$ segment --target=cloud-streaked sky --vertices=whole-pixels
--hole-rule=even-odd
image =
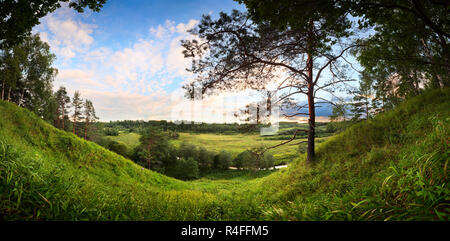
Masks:
[[[158,120],[162,119],[173,120],[194,118],[198,121],[213,122],[233,122],[237,121],[233,114],[239,108],[245,105],[251,98],[251,93],[227,93],[221,96],[214,96],[194,105],[185,99],[181,86],[193,77],[185,69],[189,67],[189,60],[184,58],[181,52],[180,40],[192,37],[186,31],[198,23],[202,15],[209,14],[216,18],[220,11],[229,12],[233,9],[245,10],[245,8],[232,0],[180,0],[176,1],[152,0],[108,0],[99,13],[88,10],[81,14],[65,6],[41,19],[41,24],[34,28],[32,32],[39,32],[42,39],[49,43],[52,52],[58,57],[54,65],[59,71],[54,86],[55,90],[61,85],[66,87],[71,95],[78,89],[83,97],[92,100],[101,121],[118,120]],[[197,117],[186,113],[189,108],[199,109]]]

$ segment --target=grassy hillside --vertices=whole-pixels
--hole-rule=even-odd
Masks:
[[[211,194],[192,189],[189,184],[142,168],[130,161],[93,143],[79,138],[72,134],[58,130],[28,111],[6,102],[1,101],[0,106],[0,195],[0,219],[14,220],[18,219],[33,220],[49,219],[56,220],[175,220],[221,219],[222,208],[227,208],[223,201],[218,209],[217,198]]]
[[[128,160],[97,145],[56,129],[28,111],[6,102],[0,102],[0,218],[8,220],[166,220],[368,220],[448,219],[449,207],[448,167],[449,152],[450,90],[430,91],[404,103],[395,110],[378,116],[372,120],[360,123],[318,145],[318,162],[314,165],[307,165],[301,155],[286,169],[272,173],[265,173],[254,176],[250,172],[245,174],[248,178],[237,177],[240,173],[233,171],[221,178],[205,177],[196,181],[184,182],[144,169]]]
[[[362,122],[335,136],[319,146],[317,152],[319,162],[311,166],[306,165],[302,157],[288,169],[272,175],[262,180],[259,196],[272,199],[271,207],[264,212],[265,218],[280,220],[436,220],[449,219],[450,207],[450,192],[448,181],[450,105],[450,90],[430,91],[403,103],[394,110],[380,115],[369,121]]]

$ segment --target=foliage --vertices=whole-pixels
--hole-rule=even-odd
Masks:
[[[171,175],[179,179],[185,180],[189,180],[196,179],[199,177],[199,169],[197,161],[191,157],[187,158],[180,158],[177,162],[173,172],[172,171]]]
[[[210,15],[204,15],[200,24],[189,31],[197,38],[182,41],[184,57],[192,59],[192,66],[188,70],[197,76],[194,80],[182,87],[186,90],[186,97],[192,99],[199,99],[206,95],[228,91],[237,91],[249,89],[258,91],[267,94],[267,86],[280,78],[280,72],[287,75],[282,82],[278,84],[279,98],[270,101],[281,103],[284,109],[296,110],[290,117],[302,115],[308,117],[308,145],[307,152],[308,160],[312,162],[315,158],[314,144],[315,134],[315,108],[317,104],[332,102],[319,96],[323,92],[334,93],[333,87],[345,87],[344,83],[352,80],[346,77],[346,72],[340,61],[344,54],[353,47],[351,43],[345,43],[340,39],[348,36],[349,22],[346,17],[342,17],[332,8],[324,8],[328,11],[322,12],[309,9],[312,13],[303,11],[309,21],[290,23],[282,28],[275,24],[271,23],[272,18],[264,19],[265,12],[255,17],[255,12],[252,8],[250,13],[233,10],[231,14],[221,13],[218,19],[213,20]],[[256,117],[256,123],[259,124],[261,115],[265,115],[259,104],[255,107],[257,115],[253,115],[244,109],[243,114],[248,118]],[[298,99],[298,95],[306,95],[307,103],[302,105]],[[323,78],[325,73],[330,74],[330,78]],[[273,4],[267,2],[271,9]],[[265,4],[257,3],[258,7]],[[332,24],[328,21],[337,21]],[[305,17],[301,14],[299,18]]]
[[[68,117],[71,100],[67,93],[66,88],[62,86],[60,86],[60,88],[54,93],[57,104],[56,117],[56,121],[55,126],[63,130],[68,130],[67,127],[68,127],[67,122],[69,121],[69,117]]]
[[[227,170],[232,164],[232,157],[230,153],[226,151],[222,150],[221,152],[217,154],[214,158],[214,165],[213,163],[214,168],[225,170]]]
[[[106,0],[49,0],[31,0],[25,1],[3,0],[0,4],[0,31],[1,35],[0,42],[0,46],[12,46],[19,43],[30,34],[32,28],[40,23],[39,19],[61,7],[61,2],[69,2],[68,6],[79,12],[84,12],[84,8],[88,7],[94,11],[99,11],[101,7],[105,4]]]
[[[106,136],[118,136],[119,134],[119,133],[116,129],[112,128],[104,128],[104,130],[103,131]]]
[[[96,129],[94,123],[99,119],[96,115],[95,109],[93,104],[90,100],[86,99],[84,105],[84,110],[83,112],[85,121],[84,130],[84,138],[92,140],[95,135]]]
[[[73,131],[74,134],[77,134],[77,127],[80,123],[79,122],[83,121],[84,117],[82,114],[83,100],[80,96],[81,96],[79,91],[75,91],[72,100],[73,113],[72,113]]]
[[[173,163],[175,158],[173,148],[168,141],[168,137],[163,133],[159,130],[155,128],[149,128],[141,133],[141,137],[139,138],[140,144],[139,146],[135,148],[133,160],[136,162],[149,169],[155,170],[160,172],[164,172],[165,168],[170,167]]]
[[[197,160],[199,159],[199,155],[198,151],[197,146],[194,145],[186,142],[181,142],[181,143],[178,149],[179,155],[179,156],[187,159],[190,158]]]
[[[401,97],[413,96],[419,94],[420,85],[425,84],[438,88],[449,85],[449,65],[450,53],[448,45],[450,20],[448,16],[449,4],[444,2],[428,0],[424,1],[379,0],[375,1],[352,1],[351,9],[352,15],[361,17],[360,28],[370,28],[375,32],[367,38],[361,40],[360,48],[357,55],[359,61],[365,70],[376,76],[382,86],[387,87],[392,84],[397,93]]]
[[[235,158],[234,157],[233,163],[236,168],[241,169],[248,163],[252,162],[253,157],[250,151],[246,150],[242,152]]]
[[[200,146],[198,150],[198,163],[200,170],[205,171],[213,168],[215,153],[206,149],[205,147],[201,146]]]
[[[106,148],[122,156],[127,158],[131,157],[129,148],[124,144],[116,141],[111,141],[107,144]]]
[[[55,98],[53,98],[52,83],[58,71],[51,66],[55,59],[55,55],[51,53],[49,45],[41,40],[38,34],[36,34],[25,38],[22,43],[9,47],[4,47],[0,49],[0,76],[2,76],[1,83],[1,99],[13,102],[22,107],[29,109],[49,122],[53,122],[55,118],[55,114],[57,106]]]

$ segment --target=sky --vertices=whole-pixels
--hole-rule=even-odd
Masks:
[[[181,52],[180,40],[192,38],[187,31],[198,23],[202,15],[211,15],[215,19],[221,11],[229,13],[232,9],[245,10],[245,7],[232,0],[173,0],[169,1],[157,0],[108,0],[99,13],[87,9],[82,15],[65,5],[40,20],[40,24],[33,29],[33,33],[38,33],[43,41],[47,42],[57,58],[53,66],[59,70],[54,85],[54,90],[64,85],[71,96],[77,89],[81,94],[82,98],[91,100],[101,121],[120,120],[193,120],[201,122],[214,122],[218,123],[239,121],[233,114],[240,108],[257,98],[251,90],[238,93],[225,93],[218,96],[211,96],[200,102],[193,103],[184,98],[184,93],[181,86],[193,78],[192,74],[185,70],[191,65],[189,59],[185,59]]]

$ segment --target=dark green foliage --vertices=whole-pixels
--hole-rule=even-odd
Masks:
[[[178,150],[179,156],[185,158],[185,159],[192,158],[195,160],[198,160],[199,158],[199,151],[197,147],[197,146],[194,145],[186,142],[182,142],[179,147]]]
[[[326,48],[336,42],[336,38],[344,37],[349,35],[350,22],[347,18],[348,8],[346,1],[326,0],[281,0],[277,1],[265,0],[236,0],[246,5],[252,19],[257,22],[270,22],[271,25],[281,29],[286,29],[291,28],[301,32],[308,32],[310,29],[310,21],[314,22],[318,27],[318,31],[315,42],[317,51],[320,48]]]
[[[119,134],[119,133],[116,129],[112,128],[104,128],[104,134],[107,136],[118,136]]]
[[[205,148],[201,146],[201,147],[198,148],[198,159],[197,159],[200,170],[208,170],[213,168],[215,153],[211,151],[209,151]]]
[[[125,144],[115,141],[111,141],[107,144],[106,148],[114,152],[127,158],[131,157],[131,151]]]
[[[0,4],[0,31],[1,35],[0,42],[0,46],[11,46],[19,43],[30,34],[32,28],[40,23],[39,19],[61,7],[61,2],[68,2],[69,7],[73,8],[79,12],[84,12],[84,8],[88,7],[94,11],[99,11],[101,7],[105,4],[106,0],[75,0],[77,1],[69,0],[30,0],[24,1],[6,0],[2,0]]]
[[[71,101],[69,96],[68,95],[65,87],[61,86],[60,87],[54,94],[57,104],[56,116],[55,125],[56,127],[63,130],[67,130],[68,125],[67,123],[69,119],[69,109]]]
[[[84,109],[83,111],[85,123],[84,124],[84,138],[87,139],[92,140],[97,137],[98,134],[96,133],[97,131],[95,123],[96,123],[99,118],[96,116],[96,112],[93,103],[89,100],[86,99],[84,105]]]
[[[253,170],[255,171],[258,170],[268,169],[274,166],[275,160],[272,154],[265,152],[262,156],[258,155],[250,150],[247,150],[242,152],[233,160],[233,164],[236,168],[240,169]]]
[[[232,156],[229,152],[222,150],[221,152],[217,154],[214,158],[214,168],[225,170],[227,170],[232,164]]]
[[[366,119],[366,120],[370,118],[378,112],[378,103],[375,97],[376,94],[373,88],[373,79],[369,76],[363,75],[361,80],[359,84],[359,88],[352,92],[353,96],[353,100],[351,104],[350,103],[351,108],[350,110],[352,114],[352,119],[355,120]]]
[[[135,149],[134,153],[134,161],[149,169],[150,169],[164,173],[164,169],[168,167],[170,168],[174,163],[175,157],[173,147],[169,144],[167,136],[162,132],[158,129],[150,127],[141,133],[140,141],[140,145]]]
[[[241,169],[245,166],[249,166],[247,165],[252,162],[253,158],[252,154],[247,150],[242,152],[233,160],[233,164],[236,168]]]
[[[268,170],[270,168],[274,166],[275,160],[274,156],[270,153],[265,152],[263,156],[261,165],[260,169],[264,169]]]
[[[78,130],[80,125],[84,118],[82,114],[83,100],[81,97],[80,93],[79,91],[75,91],[72,100],[72,104],[73,112],[71,118],[72,118],[73,128],[73,133],[78,135],[82,135],[79,133],[77,133],[77,129]]]
[[[187,158],[181,158],[177,160],[175,168],[174,167],[171,173],[170,172],[171,176],[172,176],[182,180],[188,180],[197,179],[199,176],[199,169],[197,161],[191,157]]]
[[[26,37],[22,43],[13,46],[0,49],[0,75],[1,99],[15,103],[19,106],[24,107],[32,111],[45,120],[52,123],[56,117],[56,111],[57,105],[56,100],[53,96],[52,87],[52,83],[58,71],[51,66],[56,57],[50,52],[50,48],[48,44],[40,40],[39,34],[36,34]]]
[[[357,56],[363,67],[372,74],[379,77],[380,85],[386,88],[398,88],[397,92],[400,97],[416,96],[420,91],[419,83],[424,82],[434,88],[444,87],[450,84],[449,77],[450,65],[449,67],[450,53],[448,43],[450,35],[450,20],[448,13],[450,6],[447,1],[432,1],[428,0],[420,1],[383,0],[375,1],[352,1],[352,15],[361,17],[360,27],[371,27],[375,32],[368,38],[362,40]],[[397,77],[397,82],[391,87],[387,77]]]

